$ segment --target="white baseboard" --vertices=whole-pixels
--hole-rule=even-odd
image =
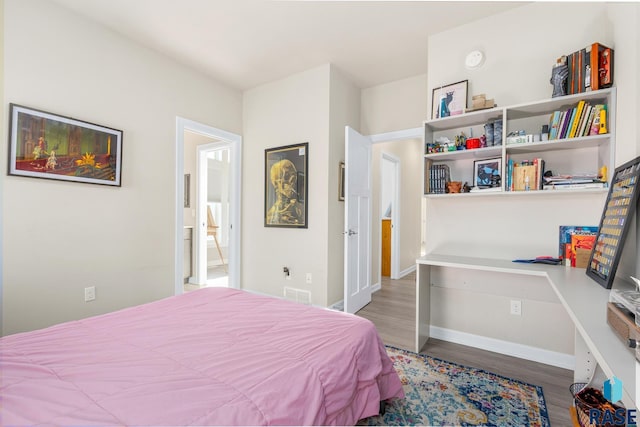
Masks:
[[[467,333],[435,326],[430,326],[430,337],[446,341],[495,352],[553,366],[571,370],[575,370],[575,356],[568,354],[556,352],[526,345]]]
[[[412,266],[404,270],[403,270],[399,273],[399,277],[400,279],[413,272],[416,271],[416,266],[415,262]]]
[[[371,293],[379,291],[381,288],[381,282],[379,282],[371,286]]]
[[[344,300],[341,300],[337,302],[326,308],[328,308],[333,310],[342,311],[342,307],[344,307]]]

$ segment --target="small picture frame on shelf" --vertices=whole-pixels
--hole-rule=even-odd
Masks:
[[[474,161],[473,182],[473,186],[477,188],[495,188],[501,186],[501,180],[502,158],[498,157],[499,158],[494,158]]]
[[[456,83],[441,86],[434,88],[432,92],[432,119],[436,119],[463,114],[466,110],[467,100],[468,80],[464,80]]]

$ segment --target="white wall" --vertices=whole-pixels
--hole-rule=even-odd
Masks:
[[[362,114],[360,125],[362,134],[369,135],[389,132],[420,127],[421,123],[427,116],[427,77],[425,73],[416,76],[368,88],[362,90],[361,104]]]
[[[329,188],[328,166],[329,160],[329,98],[330,66],[327,64],[244,92],[243,182],[242,217],[243,234],[242,239],[242,288],[273,295],[282,296],[284,286],[311,291],[313,304],[327,305],[327,257],[328,249],[327,196]],[[308,225],[306,229],[264,227],[265,149],[309,142],[308,159],[308,191],[307,195]],[[291,273],[290,280],[286,280],[282,270],[286,265]],[[311,273],[314,281],[310,285],[305,282],[305,273]]]
[[[469,96],[484,93],[500,106],[512,105],[551,97],[552,87],[549,81],[552,66],[558,57],[597,41],[606,45],[611,43],[605,3],[585,3],[576,8],[573,3],[540,2],[527,5],[440,33],[429,38],[428,49],[428,84],[429,88],[469,79]],[[470,71],[464,68],[464,59],[467,53],[475,49],[485,52],[486,60],[481,68]],[[431,93],[429,93],[429,113],[431,110]]]
[[[616,84],[618,88],[616,165],[628,160],[637,153],[637,131],[634,119],[637,115],[637,90],[631,74],[637,75],[637,4],[607,5],[603,3],[582,3],[579,9],[570,3],[541,3],[527,5],[430,37],[428,51],[429,70],[428,77],[429,87],[469,79],[469,96],[483,92],[502,106],[550,98],[552,90],[549,80],[551,68],[557,57],[597,41],[616,49]],[[539,255],[553,255],[557,252],[558,226],[562,224],[598,225],[606,195],[572,195],[570,199],[540,195],[540,197],[500,197],[428,199],[426,203],[426,250],[463,255],[502,258],[527,258]],[[572,353],[573,326],[562,311],[558,301],[546,297],[546,291],[531,284],[530,288],[514,288],[505,283],[500,292],[492,294],[486,289],[500,279],[496,276],[465,275],[449,270],[436,277],[432,303],[432,325],[540,347],[553,351]],[[464,56],[473,49],[480,49],[486,53],[486,62],[482,68],[470,72],[463,67]],[[507,296],[523,300],[523,317],[518,319],[508,315],[509,305]],[[528,325],[523,335],[514,334],[512,328],[514,320]],[[446,312],[458,313],[454,320]],[[571,16],[571,25],[567,24],[567,16]],[[477,322],[486,318],[494,320]]]
[[[384,158],[381,161],[381,182],[380,205],[380,210],[382,218],[390,218],[393,208],[393,187],[395,172],[395,163],[388,159]]]
[[[0,173],[3,177],[3,334],[24,331],[166,297],[174,293],[175,263],[175,163],[176,115],[239,134],[242,128],[242,99],[240,94],[68,11],[44,0],[5,0],[4,5],[4,105],[12,102],[124,130],[121,188],[9,176],[5,177],[5,162],[0,162]],[[95,285],[97,299],[89,304],[83,301],[83,287]],[[7,152],[7,115],[2,113],[3,133],[0,143],[3,152]]]

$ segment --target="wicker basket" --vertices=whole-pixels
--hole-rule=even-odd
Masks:
[[[570,386],[570,391],[574,399],[577,417],[579,423],[581,427],[614,427],[614,424],[608,423],[590,423],[589,410],[594,408],[603,411],[606,409],[613,410],[624,409],[623,407],[618,405],[607,402],[602,397],[602,403],[595,404],[591,402],[584,401],[581,397],[580,392],[586,389],[588,384],[584,383],[575,383]],[[600,394],[599,390],[595,390],[596,393]]]

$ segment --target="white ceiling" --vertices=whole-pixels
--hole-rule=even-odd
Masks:
[[[198,70],[227,85],[244,90],[331,62],[362,89],[427,72],[427,40],[429,35],[522,5],[522,2],[432,1],[301,1],[234,0],[52,0],[103,24],[111,29]]]

